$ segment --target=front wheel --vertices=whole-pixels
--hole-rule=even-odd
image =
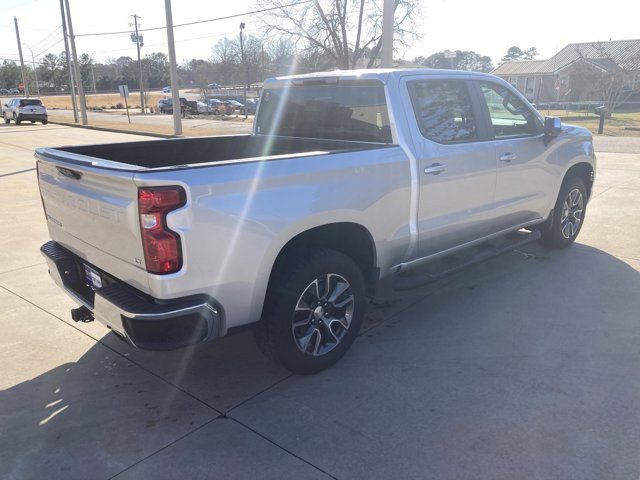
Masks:
[[[578,235],[582,227],[586,211],[587,197],[587,191],[584,181],[579,176],[570,176],[563,183],[552,214],[545,224],[541,228],[542,237],[540,239],[540,243],[547,247],[556,249],[565,248],[574,242]]]
[[[355,340],[363,319],[365,304],[365,289],[363,277],[359,268],[351,258],[339,252],[322,248],[314,248],[297,254],[275,272],[270,282],[262,320],[256,329],[256,340],[263,351],[277,360],[286,368],[295,373],[304,374],[313,374],[332,366],[341,358]]]
[[[14,112],[13,118],[16,125],[20,125],[21,124],[21,120]]]
[[[46,125],[48,124],[48,120],[43,120],[42,123],[42,125]]]
[[[5,124],[9,124],[10,123],[10,119],[5,113],[4,118],[4,122]]]

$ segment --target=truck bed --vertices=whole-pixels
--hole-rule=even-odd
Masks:
[[[384,147],[386,144],[332,140],[259,135],[234,135],[228,136],[170,139],[146,141],[61,147],[53,149],[39,149],[37,154],[75,164],[73,157],[64,153],[69,153],[136,167],[135,170],[144,169],[161,169],[186,167],[201,164],[208,164],[249,159],[264,159],[264,157],[303,154],[312,152],[316,155]],[[87,163],[82,161],[78,158],[78,163]]]

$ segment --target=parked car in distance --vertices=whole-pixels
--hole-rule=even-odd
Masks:
[[[18,125],[23,121],[28,121],[31,123],[40,122],[45,126],[48,122],[48,115],[45,107],[42,103],[40,99],[30,98],[14,98],[7,101],[2,107],[2,115],[5,123],[8,124],[12,120]]]
[[[247,115],[255,115],[257,108],[259,103],[257,99],[247,99],[247,100],[246,104],[239,109],[240,112],[243,116],[245,113],[245,109]]]
[[[231,100],[233,99],[225,101],[232,107],[233,111],[239,110],[237,111],[240,111],[243,107],[244,109],[244,105],[240,102],[236,100]]]
[[[221,85],[217,83],[210,83],[212,84],[208,84],[207,87],[209,89],[220,89],[221,87]]]
[[[227,101],[223,101],[219,99],[209,99],[208,101],[210,113],[221,116],[226,115],[231,115],[233,112],[233,108]]]
[[[265,80],[252,134],[145,141],[127,143],[36,149],[38,180],[51,241],[41,247],[52,279],[81,306],[71,312],[77,322],[97,319],[138,349],[172,350],[219,337],[254,322],[258,345],[291,371],[310,375],[334,364],[352,346],[363,320],[368,298],[390,289],[405,291],[536,240],[549,249],[571,246],[580,232],[594,182],[596,163],[591,134],[586,128],[563,124],[558,117],[542,117],[511,84],[495,76],[474,72],[428,69],[376,69],[317,73]],[[551,261],[566,262],[567,255],[554,255]]]
[[[9,94],[14,95],[20,95],[21,92],[20,91],[18,88],[13,88],[9,89]]]
[[[167,98],[165,99],[160,99],[157,104],[157,109],[159,113],[164,114],[173,114],[173,104],[171,98]],[[189,104],[190,103],[185,97],[180,97],[181,111],[182,115],[190,113],[191,108]]]
[[[171,88],[170,86],[166,86],[162,88],[162,93],[171,93]]]
[[[0,88],[0,95],[8,95],[10,93],[8,89],[2,88]]]
[[[212,109],[210,107],[208,103],[201,101],[197,101],[197,113],[201,114],[205,114],[212,113]]]

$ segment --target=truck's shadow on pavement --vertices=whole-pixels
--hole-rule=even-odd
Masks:
[[[364,331],[344,359],[333,368],[313,377],[291,376],[258,353],[249,332],[190,349],[161,353],[134,351],[110,333],[75,362],[61,365],[35,378],[0,392],[0,478],[108,478],[223,413],[247,423],[270,439],[340,478],[363,477],[362,465],[366,465],[368,478],[421,478],[428,472],[431,478],[637,478],[640,468],[640,281],[639,262],[629,264],[602,251],[579,244],[563,251],[546,252],[535,245],[477,266],[454,277],[402,295],[389,306],[372,310]],[[233,461],[250,461],[252,452],[233,452]],[[171,478],[170,471],[158,473],[157,478]],[[202,459],[207,457],[207,445],[202,445]]]

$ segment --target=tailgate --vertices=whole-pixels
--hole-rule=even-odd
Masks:
[[[65,162],[63,158],[64,152],[57,151],[55,156],[48,156],[42,149],[36,153],[40,191],[51,237],[90,262],[122,280],[129,281],[146,290],[148,286],[138,215],[137,188],[133,180],[133,173],[96,167],[89,156],[85,162],[78,161],[79,155],[73,155],[73,162]]]

